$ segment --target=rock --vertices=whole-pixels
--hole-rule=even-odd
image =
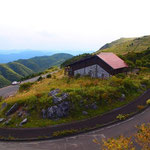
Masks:
[[[99,107],[95,104],[97,103],[93,103],[91,106],[91,109],[97,109]]]
[[[4,118],[0,118],[0,123],[4,121]]]
[[[126,97],[124,93],[123,95],[122,93],[121,98],[125,99]]]
[[[19,107],[17,103],[15,103],[8,111],[8,113],[7,111],[5,115],[7,116],[15,112],[16,110],[17,112],[18,107]]]
[[[68,115],[69,113],[69,108],[70,110],[69,106],[69,102],[65,101],[61,102],[60,104],[53,106],[49,107],[47,110],[47,117],[50,119],[56,119],[64,117]]]
[[[54,104],[56,104],[62,101],[63,99],[60,97],[53,96],[53,100],[52,98]]]
[[[52,97],[57,95],[60,91],[60,89],[56,89],[51,91],[50,91],[48,95],[48,96],[52,96]]]
[[[3,123],[6,125],[10,124],[11,118],[8,119],[8,120]]]
[[[54,105],[55,104],[59,103],[64,100],[68,98],[69,94],[68,96],[68,93],[64,93],[60,96],[62,97],[57,97],[54,95],[52,100],[53,100]]]
[[[18,113],[18,117],[21,117],[23,114],[23,112],[21,111],[19,112]]]
[[[126,97],[125,94],[121,94],[121,96],[119,100],[122,101],[124,101]]]
[[[83,116],[84,115],[88,115],[88,112],[84,111],[82,111]]]
[[[4,102],[1,107],[1,109],[5,109],[3,108],[7,107],[7,103],[5,102]]]
[[[61,108],[59,106],[58,109],[56,111],[57,118],[62,118],[64,115]]]
[[[50,120],[51,119],[55,118],[55,113],[53,107],[54,106],[50,107],[47,109],[47,116]]]
[[[21,126],[26,123],[27,123],[28,119],[26,118],[20,123],[20,127]]]
[[[44,109],[42,109],[42,116],[44,120],[46,117],[46,110]]]
[[[62,93],[62,97],[61,95],[62,100],[64,100],[68,98],[69,96],[69,94],[67,93]]]

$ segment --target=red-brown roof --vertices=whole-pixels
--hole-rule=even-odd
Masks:
[[[96,56],[98,56],[98,57],[102,59],[102,60],[114,69],[125,68],[123,67],[128,67],[128,66],[123,60],[113,53],[109,52],[102,52]]]

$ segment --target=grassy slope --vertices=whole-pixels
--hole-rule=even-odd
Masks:
[[[140,52],[147,49],[149,46],[150,48],[150,36],[143,36],[145,37],[135,38],[122,38],[118,40],[114,41],[113,42],[103,46],[103,47],[99,49],[96,53],[98,53],[102,51],[109,52],[113,52],[117,54],[125,54],[129,52]]]
[[[32,70],[19,63],[15,62],[10,62],[12,63],[8,63],[7,66],[8,66],[17,73],[23,76],[27,76],[34,73]]]
[[[22,76],[17,73],[10,68],[5,64],[0,64],[0,74],[8,80],[11,81],[17,80],[22,78]]]
[[[27,105],[26,109],[32,114],[28,118],[29,122],[22,127],[28,127],[41,126],[41,127],[53,125],[83,119],[102,114],[115,108],[126,104],[131,101],[145,90],[141,85],[142,80],[148,80],[150,76],[148,72],[140,73],[140,75],[131,74],[124,78],[119,78],[113,77],[109,80],[93,79],[86,77],[81,78],[77,79],[73,78],[71,79],[64,76],[62,70],[61,71],[52,76],[52,78],[47,79],[43,79],[43,80],[32,85],[29,91],[18,93],[15,97],[11,97],[5,100],[8,104],[7,111],[16,101],[22,106]],[[49,91],[54,88],[58,88],[62,90],[62,92],[68,92],[70,96],[69,100],[75,105],[74,109],[68,117],[57,120],[43,119],[41,115],[41,110],[50,106],[53,105],[51,97],[48,96]],[[13,123],[7,126],[11,127],[15,127],[17,123],[19,123],[22,119],[17,116],[17,114],[13,114]],[[88,104],[93,104],[91,103],[96,102],[98,106],[98,110],[86,109],[83,107]],[[117,101],[121,95],[121,93],[125,93],[126,97],[126,101]],[[84,105],[80,107],[80,100],[84,100]],[[0,113],[0,117],[4,117],[5,110]],[[82,111],[87,111],[89,115],[82,115]],[[0,126],[4,126],[2,123]]]
[[[10,84],[10,81],[5,78],[1,75],[0,76],[0,88],[1,88]]]
[[[61,54],[55,54],[51,56],[50,56],[34,57],[34,58],[26,60],[20,60],[16,61],[18,62],[29,68],[35,72],[43,71],[44,70],[50,67],[55,65],[59,65],[65,61],[65,60],[70,58],[73,56],[69,54],[59,53]]]

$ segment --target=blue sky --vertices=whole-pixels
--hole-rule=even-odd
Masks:
[[[94,51],[98,49],[103,45],[108,42],[115,40],[121,37],[134,37],[138,36],[149,35],[150,33],[149,26],[150,28],[150,18],[149,20],[150,9],[149,8],[150,4],[149,0],[0,0],[0,50],[21,49],[50,50],[58,50],[63,51],[68,50],[72,51],[81,50],[85,52],[88,51]]]

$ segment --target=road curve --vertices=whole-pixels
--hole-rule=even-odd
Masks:
[[[95,131],[85,133],[74,136],[64,138],[55,140],[38,141],[30,142],[0,142],[0,150],[45,150],[99,150],[99,146],[92,142],[93,139],[102,140],[100,139],[107,137],[105,138],[112,137],[116,137],[120,135],[128,136],[133,135],[136,131],[136,127],[134,126],[144,123],[149,123],[150,121],[149,117],[150,113],[150,107],[143,112],[129,119],[117,124],[103,128],[95,130]]]

